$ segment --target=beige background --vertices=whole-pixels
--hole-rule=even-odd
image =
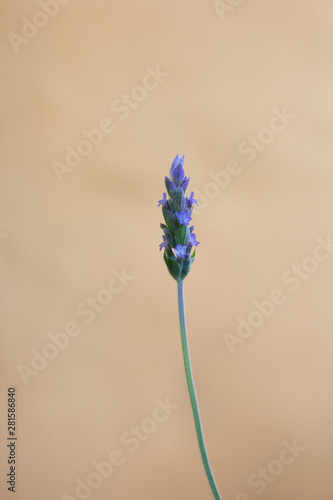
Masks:
[[[2,274],[1,349],[1,499],[14,498],[6,489],[6,389],[13,384],[17,390],[17,500],[60,500],[65,493],[75,498],[76,477],[85,480],[94,470],[91,463],[105,461],[112,450],[121,451],[125,461],[90,494],[93,500],[131,500],[158,499],[207,500],[212,498],[199,455],[184,373],[177,318],[176,288],[159,253],[161,212],[155,207],[164,190],[163,179],[177,153],[186,155],[186,169],[202,207],[193,220],[200,245],[192,273],[185,282],[190,348],[206,440],[216,479],[224,500],[332,500],[332,479],[332,294],[333,260],[332,254],[293,292],[281,276],[313,254],[318,239],[333,235],[332,66],[332,37],[333,4],[328,0],[236,1],[222,18],[211,1],[69,1],[31,37],[14,48],[7,33],[20,34],[26,19],[44,23],[37,1],[1,2],[1,98],[2,121],[0,245]],[[236,334],[237,316],[247,317],[255,308],[252,301],[267,299],[276,288],[281,289],[286,301],[231,353],[225,341],[224,333]],[[83,139],[82,130],[95,128],[104,117],[112,120],[115,128],[81,163],[59,181],[51,165],[65,162],[66,146],[74,147]],[[72,320],[82,331],[41,370],[23,381],[17,367],[31,367],[34,348],[40,353],[50,341],[49,333],[57,334]],[[77,306],[105,288],[115,270],[135,277],[88,325],[76,312]],[[157,400],[167,398],[178,407],[133,453],[120,441],[122,434],[152,416]],[[251,161],[237,149],[241,143],[268,127],[276,108],[296,116]],[[124,119],[109,107],[123,94],[136,93],[148,70],[157,66],[167,75]],[[211,173],[223,171],[231,160],[237,161],[241,172],[224,188],[211,185]],[[247,479],[266,467],[279,472],[260,495]],[[293,462],[282,467],[275,463],[285,445],[294,441],[304,448]]]

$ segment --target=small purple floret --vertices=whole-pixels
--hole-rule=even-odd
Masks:
[[[195,233],[192,232],[190,236],[191,240],[191,242],[194,246],[198,247],[197,246],[201,243],[196,240],[196,236]]]
[[[167,207],[167,200],[166,193],[163,193],[163,199],[161,200],[159,200],[158,204],[158,208],[161,204],[162,205],[166,207]]]
[[[178,245],[174,248],[174,251],[177,257],[181,257],[181,256],[185,255],[187,247],[180,244],[176,244]]]
[[[192,218],[189,214],[188,211],[182,211],[178,213],[178,219],[181,224],[188,225]]]
[[[167,247],[168,241],[166,236],[164,235],[162,235],[163,241],[159,246],[159,249],[161,252],[162,248]]]
[[[191,194],[189,198],[188,199],[189,208],[191,208],[193,204],[197,205],[199,207],[197,200],[193,198],[194,194],[194,192],[191,192]]]

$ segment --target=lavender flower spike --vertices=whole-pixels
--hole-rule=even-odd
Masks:
[[[165,182],[166,187],[169,198],[163,192],[163,199],[159,201],[159,206],[162,205],[162,210],[168,232],[164,228],[163,242],[160,246],[160,249],[165,248],[164,253],[164,259],[171,275],[179,282],[183,281],[190,271],[193,262],[195,257],[195,251],[191,253],[194,246],[199,244],[191,234],[194,229],[190,230],[189,225],[192,218],[193,204],[198,202],[193,198],[193,191],[189,198],[185,194],[190,179],[185,175],[184,164],[184,154],[181,158],[178,154],[172,164],[170,171],[170,178],[166,177]],[[162,228],[166,227],[163,223]],[[182,251],[178,251],[181,247]]]

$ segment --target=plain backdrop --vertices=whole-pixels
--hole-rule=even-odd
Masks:
[[[184,372],[178,323],[176,283],[169,275],[159,249],[162,215],[156,204],[165,190],[164,179],[176,154],[185,154],[185,168],[200,205],[193,218],[200,248],[185,287],[189,340],[194,374],[208,452],[223,500],[330,500],[333,496],[332,476],[333,414],[332,385],[333,176],[332,123],[333,101],[332,32],[333,6],[329,0],[154,1],[24,0],[1,3],[1,190],[0,201],[1,307],[0,496],[5,500],[69,500],[84,498],[95,500],[207,500],[212,498],[199,453]],[[17,388],[16,495],[7,490],[7,387]],[[103,468],[104,478],[93,463]]]

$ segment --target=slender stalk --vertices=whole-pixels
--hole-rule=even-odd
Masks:
[[[178,281],[178,299],[179,315],[182,346],[183,354],[186,376],[195,423],[196,431],[201,454],[207,477],[213,493],[216,500],[222,500],[215,481],[208,457],[205,444],[202,427],[199,410],[192,371],[187,336],[185,310],[183,281]]]

